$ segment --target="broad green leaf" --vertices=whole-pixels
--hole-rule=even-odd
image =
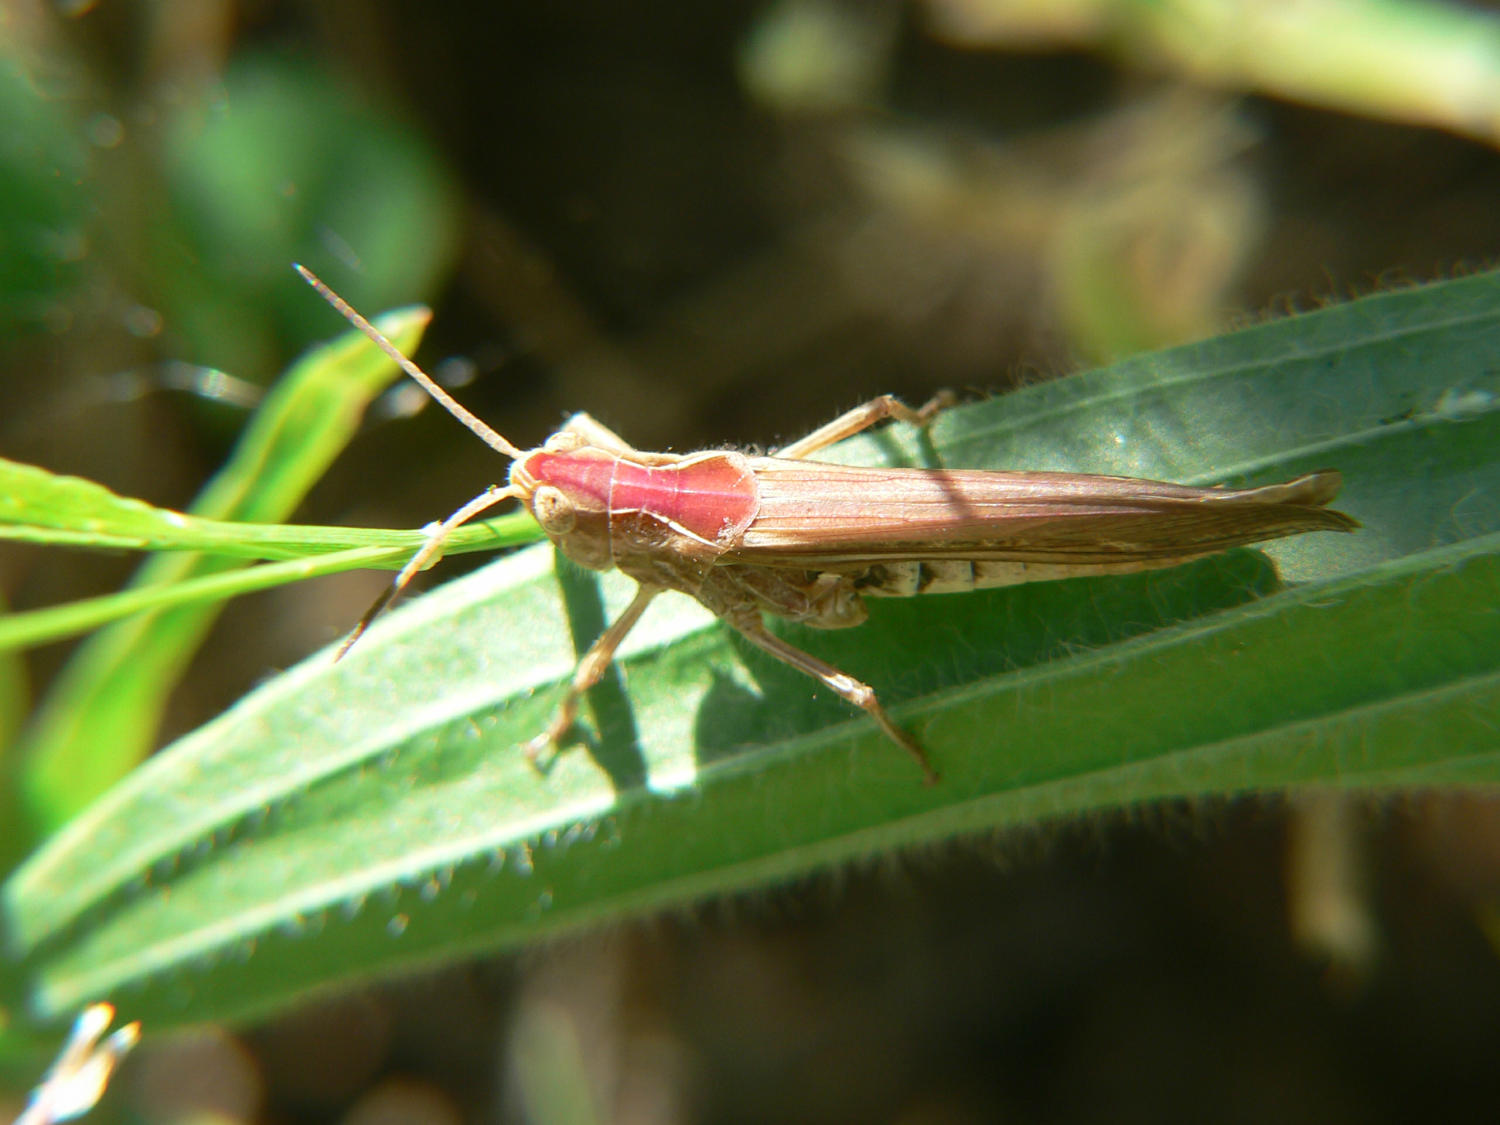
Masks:
[[[122,622],[90,639],[68,664],[22,737],[20,789],[30,822],[43,833],[63,822],[136,765],[149,752],[167,695],[216,616],[216,606],[201,602]],[[358,333],[350,332],[300,359],[267,395],[227,462],[193,503],[192,514],[216,520],[275,521],[287,517],[356,431],[367,404],[399,374],[393,364]],[[28,506],[25,494],[9,503],[11,519],[46,524],[51,506],[79,499],[96,506],[98,520],[132,515],[146,526],[162,513],[139,504],[134,510],[76,486]],[[153,557],[132,579],[134,589],[165,585],[243,565],[229,557],[178,554]],[[431,315],[423,308],[388,314],[381,325],[399,346],[413,349]]]
[[[1366,523],[1357,535],[1314,534],[1158,573],[1037,584],[975,594],[875,602],[869,625],[841,633],[784,628],[787,638],[870,682],[928,748],[944,779],[931,788],[866,719],[741,643],[686,598],[661,598],[632,636],[618,673],[591,696],[596,736],[537,773],[515,747],[542,727],[575,660],[570,623],[586,634],[630,597],[629,582],[555,569],[547,550],[522,551],[394,612],[340,665],[319,654],[152,760],[66,828],[3,887],[0,915],[38,1018],[55,1018],[99,996],[160,1024],[263,1012],[310,992],[742,888],[907,844],[1153,798],[1326,787],[1369,788],[1500,782],[1500,291],[1500,276],[1486,276],[1357,301],[1037,387],[945,414],[926,436],[895,428],[839,447],[840,458],[1120,473],[1188,481],[1264,482],[1331,465],[1347,475],[1342,507]]]

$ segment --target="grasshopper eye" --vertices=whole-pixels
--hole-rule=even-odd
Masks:
[[[553,486],[540,486],[532,497],[532,509],[534,517],[545,532],[550,536],[562,536],[572,531],[576,523],[576,507],[563,491]]]

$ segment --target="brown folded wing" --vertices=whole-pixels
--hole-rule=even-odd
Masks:
[[[1325,508],[1342,486],[1339,473],[1325,470],[1280,484],[1245,490],[1207,489],[1129,478],[1029,472],[959,471],[855,467],[753,457],[761,504],[755,519],[719,561],[839,569],[838,564],[900,559],[955,558],[1060,564],[1124,564],[1197,557],[1241,545],[1316,530],[1350,531],[1359,525],[1350,516]]]

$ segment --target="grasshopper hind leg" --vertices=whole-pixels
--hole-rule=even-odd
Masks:
[[[952,393],[944,390],[919,409],[913,409],[891,395],[882,395],[848,412],[797,441],[773,452],[772,456],[785,459],[802,459],[888,419],[893,419],[924,428],[942,411],[957,401]]]
[[[784,663],[821,682],[840,697],[869,714],[887,736],[909,754],[918,765],[927,784],[934,784],[940,779],[919,743],[892,719],[881,704],[873,688],[821,660],[793,646],[768,631],[755,610],[725,613],[722,618],[753,644]],[[546,729],[522,746],[527,758],[535,764],[548,748],[555,747],[574,724],[583,695],[603,677],[621,644],[654,598],[663,591],[663,587],[641,584],[629,606],[594,642],[578,662],[566,692]]]
[[[921,769],[927,785],[937,784],[939,778],[925,752],[912,736],[895,723],[881,704],[873,688],[779,638],[767,630],[756,612],[727,618],[730,624],[750,642],[777,659],[819,681],[848,702],[868,713],[887,736],[909,754]]]

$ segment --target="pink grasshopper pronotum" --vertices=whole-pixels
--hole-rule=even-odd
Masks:
[[[602,677],[621,643],[657,594],[673,589],[694,597],[760,649],[814,678],[872,717],[887,736],[913,756],[929,783],[938,779],[920,745],[887,714],[872,688],[767,631],[761,615],[768,613],[819,628],[851,628],[867,619],[863,597],[961,591],[1038,580],[1169,567],[1238,546],[1315,530],[1353,531],[1358,521],[1327,507],[1342,486],[1339,472],[1323,470],[1284,483],[1243,490],[1208,489],[1129,478],[1060,473],[853,467],[810,461],[806,458],[889,417],[924,425],[944,406],[942,397],[915,411],[888,395],[878,398],[766,457],[719,450],[681,455],[638,451],[586,414],[576,414],[538,450],[522,451],[464,408],[308,270],[295,267],[312,286],[464,425],[512,462],[508,484],[489,488],[441,522],[343,644],[341,657],[387,603],[435,556],[453,529],[508,498],[522,501],[557,548],[592,570],[618,569],[639,583],[634,600],[581,658],[551,724],[526,746],[533,756],[571,728],[581,696]]]

